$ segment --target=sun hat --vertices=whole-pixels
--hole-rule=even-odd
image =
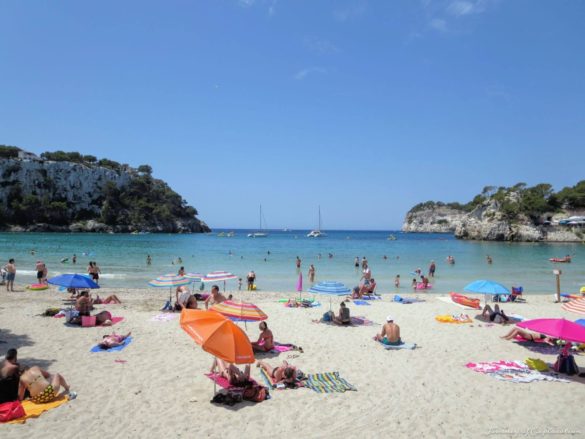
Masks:
[[[389,315],[386,317],[386,321],[389,322],[393,322],[394,319],[392,315]]]

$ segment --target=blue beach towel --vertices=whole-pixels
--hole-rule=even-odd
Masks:
[[[366,300],[353,300],[353,302],[355,305],[362,306],[370,306],[370,303]]]
[[[395,295],[393,298],[393,302],[396,302],[404,304],[409,304],[423,302],[425,301],[423,299],[415,298],[404,298],[398,295]]]
[[[120,351],[122,350],[131,343],[132,339],[132,337],[130,336],[124,340],[123,344],[119,346],[114,347],[107,349],[103,349],[98,345],[94,346],[90,351],[91,352],[107,352]]]
[[[380,300],[383,298],[379,295],[365,295],[361,298],[364,300]]]
[[[388,345],[380,341],[379,342],[386,350],[390,350],[407,349],[412,350],[416,348],[416,344],[404,343],[400,345]]]

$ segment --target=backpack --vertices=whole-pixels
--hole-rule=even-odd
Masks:
[[[553,368],[556,372],[563,373],[569,375],[574,375],[579,373],[579,369],[576,363],[573,355],[567,355],[559,354]]]

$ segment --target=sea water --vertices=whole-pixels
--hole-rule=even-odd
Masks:
[[[354,259],[366,256],[381,293],[410,292],[414,271],[419,267],[426,275],[431,259],[437,263],[431,293],[461,292],[466,284],[477,279],[491,279],[509,286],[522,286],[527,294],[552,294],[556,288],[554,269],[562,269],[561,288],[563,292],[576,293],[585,283],[585,245],[578,243],[512,243],[463,241],[446,234],[407,234],[395,231],[328,231],[325,238],[307,238],[308,231],[268,231],[269,236],[264,238],[248,238],[249,230],[236,230],[233,237],[218,236],[222,229],[210,234],[148,234],[144,235],[110,234],[0,233],[0,262],[2,266],[11,258],[15,258],[17,267],[17,285],[33,283],[36,277],[35,264],[38,259],[46,263],[50,277],[64,273],[86,273],[88,261],[97,261],[102,271],[100,285],[110,287],[148,288],[147,282],[162,274],[175,273],[182,264],[188,272],[206,273],[218,270],[228,271],[243,279],[243,289],[246,285],[246,273],[255,270],[258,290],[295,292],[299,275],[295,265],[296,256],[301,258],[304,290],[310,287],[307,274],[310,263],[315,265],[316,281],[333,280],[342,282],[350,288],[358,284],[362,272],[354,268]],[[573,263],[553,264],[547,259],[562,256],[573,255]],[[237,290],[237,280],[227,282],[227,290]],[[394,277],[400,275],[400,289],[394,288]],[[455,257],[455,265],[445,262],[448,255]],[[145,262],[148,254],[153,258],[150,266]],[[71,263],[73,254],[77,254],[77,265]],[[487,264],[486,255],[492,256],[493,264]],[[396,240],[387,239],[395,235]]]

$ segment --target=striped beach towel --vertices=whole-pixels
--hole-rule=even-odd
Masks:
[[[562,305],[562,309],[579,314],[581,314],[585,315],[585,298],[580,298],[582,299],[571,300],[568,302]]]
[[[358,391],[355,387],[339,376],[339,372],[332,372],[328,373],[307,374],[307,378],[304,382],[304,386],[318,393],[330,393],[350,391]]]

